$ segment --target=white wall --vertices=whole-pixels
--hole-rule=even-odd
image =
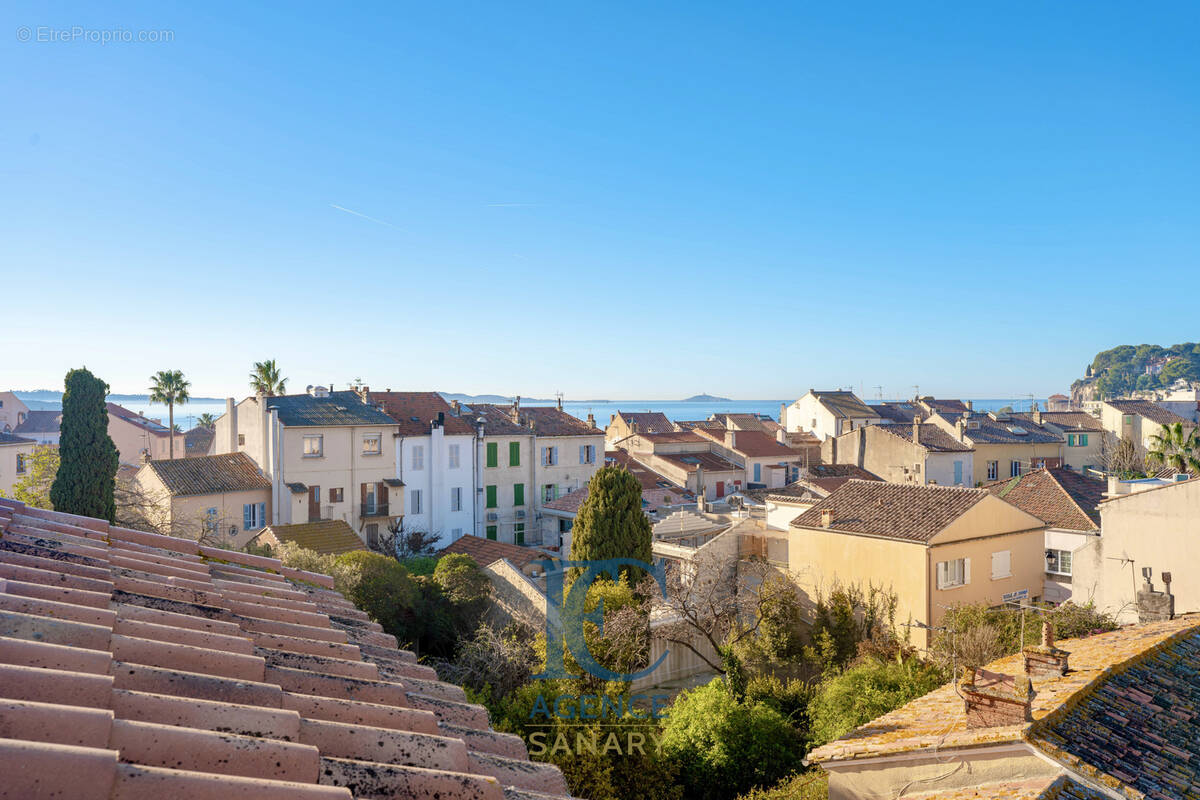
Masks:
[[[445,435],[443,428],[435,428],[429,435],[400,437],[396,440],[399,457],[398,477],[404,482],[405,506],[404,528],[421,530],[439,534],[442,548],[462,535],[475,534],[475,437],[467,435]],[[460,511],[451,511],[451,488],[461,488],[462,503]],[[459,456],[459,467],[449,468],[449,448],[457,444]],[[418,514],[412,505],[414,489],[421,492],[421,509]],[[423,465],[421,469],[414,469],[414,453],[421,447]]]
[[[934,482],[939,485],[946,486],[962,485],[967,487],[973,485],[974,464],[973,453],[969,452],[929,452],[926,458],[924,469],[924,480],[926,484]],[[954,465],[956,461],[961,464],[961,479],[956,485]]]

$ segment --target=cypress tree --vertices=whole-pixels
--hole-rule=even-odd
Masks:
[[[50,500],[57,511],[115,521],[115,480],[119,464],[119,453],[107,430],[108,416],[105,401],[109,386],[84,368],[71,370],[66,374],[59,450],[60,466],[50,491]]]
[[[652,563],[652,533],[650,523],[642,508],[642,492],[640,483],[629,471],[619,466],[605,466],[598,470],[589,482],[589,495],[579,508],[572,531],[571,560],[593,560],[611,558],[631,558],[640,560],[648,564]]]

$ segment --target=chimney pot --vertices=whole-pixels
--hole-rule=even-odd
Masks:
[[[914,415],[913,420],[912,435],[914,445],[920,445],[920,425],[921,419],[919,415]]]
[[[589,412],[587,416],[587,422],[590,427],[595,428],[596,426],[595,419],[593,413]]]
[[[973,401],[971,400],[966,400],[965,405],[968,410],[969,411],[973,411]]]

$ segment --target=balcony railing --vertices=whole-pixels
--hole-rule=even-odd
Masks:
[[[360,513],[360,517],[366,518],[373,517],[382,517],[389,516],[389,503],[376,503],[362,506]]]

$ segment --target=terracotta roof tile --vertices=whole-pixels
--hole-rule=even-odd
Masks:
[[[923,423],[918,426],[919,444],[931,452],[970,452],[974,449],[969,445],[959,441],[941,428],[934,424],[928,423]],[[877,426],[882,430],[910,442],[913,442],[913,425],[911,420],[906,424],[890,424]]]
[[[218,455],[151,461],[143,467],[157,476],[172,496],[204,495],[256,489],[269,489],[271,485],[251,459],[242,452]]]
[[[374,406],[364,402],[358,393],[349,390],[330,392],[324,397],[305,394],[265,397],[265,408],[277,410],[280,422],[285,426],[308,427],[368,425],[390,426],[394,422],[388,415]]]
[[[1065,430],[1093,432],[1103,432],[1103,426],[1097,417],[1087,412],[1081,411],[1070,411],[1056,412],[1046,411],[1041,413],[1043,423],[1049,423]],[[1034,415],[1026,413],[1019,413],[1012,416],[1031,421]]]
[[[566,797],[567,784],[555,766],[529,762],[522,740],[488,730],[486,710],[468,703],[461,688],[440,682],[377,625],[330,588],[331,578],[289,569],[273,559],[201,546],[195,542],[119,528],[102,521],[41,510],[0,498],[0,766],[0,797],[68,797],[83,800],[138,800],[151,797],[284,800],[394,796],[434,798]]]
[[[168,435],[167,427],[138,413],[111,402],[106,402],[106,409],[109,416],[116,417],[136,426],[155,436],[164,437]]]
[[[459,553],[469,555],[482,567],[504,558],[519,568],[546,556],[538,550],[467,534],[454,541],[440,552],[444,553]]]
[[[604,432],[582,420],[554,406],[521,406],[518,410],[518,419],[514,421],[511,407],[491,404],[472,404],[463,417],[483,420],[485,435],[535,435],[539,437],[574,436],[603,436]]]
[[[843,418],[874,418],[876,415],[873,409],[862,401],[851,391],[837,390],[839,391],[816,391],[812,392],[820,404],[836,417]]]
[[[792,524],[800,527],[821,528],[823,509],[833,510],[831,530],[872,535],[911,541],[927,541],[989,494],[984,489],[898,484],[852,479],[795,519]]]
[[[12,430],[19,435],[42,433],[55,433],[59,432],[61,425],[62,412],[58,410],[32,410],[26,413],[26,418]]]
[[[784,460],[790,460],[796,458],[797,454],[795,450],[778,442],[774,436],[758,430],[737,430],[733,432],[735,436],[735,445],[729,449],[745,457],[755,458],[768,457],[777,457]],[[719,444],[724,444],[727,431],[723,429],[697,429],[697,435]]]
[[[370,392],[369,399],[374,403],[379,404],[399,427],[399,432],[405,436],[420,436],[429,435],[432,422],[438,418],[439,413],[443,415],[445,427],[444,433],[454,435],[473,435],[475,431],[474,427],[469,421],[453,415],[451,405],[437,392]]]
[[[1039,518],[1054,528],[1083,531],[1098,531],[1100,524],[1099,503],[1103,500],[1107,487],[1104,481],[1087,477],[1071,470],[1059,468],[1033,470],[1019,477],[991,483],[983,487],[1007,502]]]
[[[367,549],[364,543],[345,520],[322,520],[313,522],[284,525],[273,525],[266,528],[254,538],[261,540],[268,535],[280,542],[293,542],[301,547],[323,554],[336,554]]]
[[[628,424],[637,423],[639,433],[662,433],[676,430],[673,424],[662,412],[622,412],[618,410],[617,414]]]
[[[9,433],[0,432],[0,446],[7,445],[30,444],[37,444],[34,440],[25,438],[21,436]]]
[[[1169,424],[1182,423],[1186,426],[1191,425],[1189,421],[1169,410],[1152,402],[1145,400],[1111,400],[1106,401],[1108,405],[1124,414],[1130,414],[1139,415],[1154,422],[1165,425]]]

